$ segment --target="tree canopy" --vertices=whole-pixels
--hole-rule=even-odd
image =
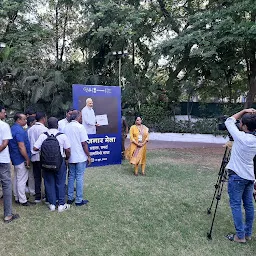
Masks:
[[[166,110],[175,112],[176,103],[182,101],[191,101],[194,97],[204,102],[221,101],[237,102],[241,96],[246,97],[245,107],[251,106],[255,97],[256,89],[256,7],[253,0],[204,0],[146,0],[142,1],[136,0],[75,0],[0,0],[0,42],[5,43],[6,47],[0,49],[0,102],[14,110],[23,110],[28,106],[35,106],[52,114],[59,115],[72,102],[71,85],[75,83],[105,85],[118,85],[121,79],[123,107],[135,112],[141,110],[141,106],[156,106],[160,104]],[[112,52],[128,50],[128,56],[121,56],[121,73],[120,78],[118,59]]]

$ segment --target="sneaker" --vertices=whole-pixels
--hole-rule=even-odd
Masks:
[[[48,202],[48,198],[47,200],[46,196],[43,196],[42,201],[46,202],[44,203]]]
[[[47,201],[44,201],[45,205],[49,206],[51,204]]]
[[[75,206],[80,206],[85,205],[90,202],[87,200],[83,200],[79,203],[74,203],[77,205]]]
[[[74,203],[73,202],[76,200],[74,199],[70,200],[68,200],[67,203],[68,204],[70,205]]]
[[[250,236],[245,236],[245,238],[247,241],[251,241],[252,239],[252,237]]]
[[[62,212],[66,210],[70,209],[70,204],[66,204],[62,205],[59,205],[58,208],[58,212]]]
[[[34,202],[30,202],[28,201],[24,203],[20,203],[21,206],[28,206],[35,205],[35,203]]]
[[[55,205],[51,204],[49,204],[48,207],[50,211],[55,211],[56,208]]]
[[[37,203],[41,203],[41,199],[35,199],[34,202]]]

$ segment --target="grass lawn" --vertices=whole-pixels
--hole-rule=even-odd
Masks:
[[[121,165],[98,168],[88,168],[85,175],[85,198],[90,201],[89,206],[79,207],[72,206],[70,210],[62,213],[54,212],[49,212],[46,206],[42,204],[30,207],[14,206],[14,210],[21,215],[20,219],[9,224],[0,223],[0,256],[15,255],[22,256],[67,255],[71,256],[80,255],[100,255],[159,256],[227,255],[238,256],[244,255],[248,256],[256,254],[256,238],[244,245],[228,241],[224,236],[229,233],[234,231],[225,185],[222,198],[219,205],[212,235],[213,239],[209,241],[206,236],[210,228],[211,216],[206,213],[211,201],[224,148],[210,149],[178,149],[149,151],[146,176],[133,177],[132,168],[127,161]],[[2,215],[2,206],[0,206]]]

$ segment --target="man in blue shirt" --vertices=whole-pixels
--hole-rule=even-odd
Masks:
[[[23,128],[26,124],[26,116],[22,113],[15,113],[14,118],[15,124],[11,127],[11,131],[13,139],[9,140],[9,148],[11,160],[14,168],[13,190],[16,203],[20,203],[23,206],[28,206],[31,204],[27,200],[25,192],[26,184],[28,177],[28,169],[30,165],[30,146],[28,138],[27,133]]]

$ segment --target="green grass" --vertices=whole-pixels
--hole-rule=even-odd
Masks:
[[[196,255],[254,255],[256,250],[255,239],[245,245],[229,242],[224,236],[234,230],[225,187],[217,212],[217,216],[212,235],[213,239],[209,241],[206,237],[211,221],[211,216],[206,213],[211,201],[217,177],[219,162],[213,166],[206,163],[194,160],[198,157],[198,151],[195,155],[192,150],[184,155],[180,150],[161,150],[148,152],[147,177],[135,177],[132,173],[132,167],[127,161],[122,165],[87,169],[85,176],[85,198],[91,202],[85,207],[73,207],[68,211],[61,213],[48,211],[47,207],[43,204],[28,208],[15,205],[15,211],[21,215],[20,219],[9,224],[0,223],[0,256],[15,255],[23,256],[50,255],[94,255],[98,256],[102,255],[157,256],[187,255],[191,256]],[[221,155],[210,155],[206,157],[218,158],[221,162]]]

